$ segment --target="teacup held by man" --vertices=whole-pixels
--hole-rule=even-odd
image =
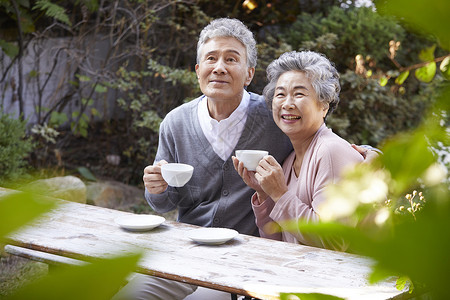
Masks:
[[[181,187],[185,185],[191,178],[194,170],[193,166],[187,164],[177,163],[169,163],[161,166],[161,172],[162,176],[167,183],[171,186],[176,187]]]

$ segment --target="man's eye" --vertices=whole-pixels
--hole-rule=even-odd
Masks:
[[[210,56],[205,59],[207,60],[215,60],[215,57]]]
[[[228,58],[227,60],[230,62],[235,62],[238,61],[234,58]]]

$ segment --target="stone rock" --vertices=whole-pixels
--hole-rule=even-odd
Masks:
[[[47,196],[58,198],[74,202],[82,203],[86,203],[86,186],[82,180],[77,177],[73,176],[65,176],[61,177],[56,177],[44,179],[37,180],[27,185],[27,189],[33,189],[37,191],[40,191]]]
[[[87,186],[87,201],[97,206],[127,211],[132,211],[132,208],[140,205],[144,205],[148,206],[144,198],[144,191],[136,187],[131,186],[115,181],[100,181],[96,182],[90,182]]]
[[[176,220],[177,214],[177,210],[162,214],[155,213],[146,201],[144,195],[144,189],[133,186],[127,185],[123,183],[109,180],[109,181],[90,182],[87,186],[87,203],[102,207],[137,213],[141,213],[156,214],[164,216],[168,220]]]

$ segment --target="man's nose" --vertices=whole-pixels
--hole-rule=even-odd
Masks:
[[[214,73],[218,73],[221,74],[226,73],[226,67],[225,63],[223,59],[218,59],[213,70]]]

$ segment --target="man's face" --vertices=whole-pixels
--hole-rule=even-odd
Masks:
[[[209,100],[216,101],[237,101],[238,104],[241,101],[244,87],[250,84],[254,74],[254,68],[249,68],[247,64],[247,58],[246,49],[242,43],[234,38],[230,37],[217,37],[209,40],[204,44],[201,50],[200,62],[196,66],[196,71],[199,81],[201,91],[207,96]]]

